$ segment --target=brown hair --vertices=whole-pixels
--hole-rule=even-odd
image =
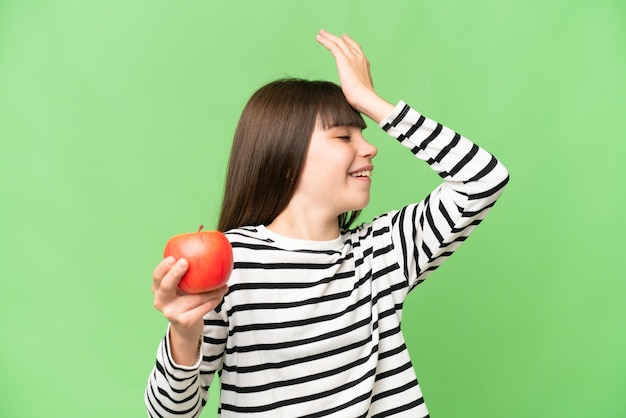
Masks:
[[[313,81],[289,78],[274,81],[262,87],[252,95],[241,115],[233,140],[227,173],[218,230],[223,231],[247,225],[269,225],[285,208],[291,199],[303,165],[311,136],[319,117],[324,129],[335,126],[353,126],[364,128],[365,122],[359,113],[350,106],[338,85],[325,81]],[[361,211],[340,214],[338,220],[340,228],[348,228]]]

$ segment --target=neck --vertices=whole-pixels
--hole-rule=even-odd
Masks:
[[[280,235],[290,238],[314,241],[329,241],[337,238],[340,234],[337,217],[335,216],[321,216],[306,211],[295,214],[288,208],[276,217],[272,223],[266,226],[271,231]]]

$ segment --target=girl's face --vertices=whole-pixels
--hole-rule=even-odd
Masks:
[[[349,126],[338,126],[324,129],[319,120],[311,137],[302,171],[293,198],[298,199],[310,208],[318,208],[330,217],[334,217],[349,211],[361,210],[368,204],[370,196],[371,176],[373,169],[372,160],[377,152],[376,147],[366,141],[362,134],[361,128]]]

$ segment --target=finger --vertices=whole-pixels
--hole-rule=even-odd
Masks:
[[[159,286],[162,279],[172,267],[175,263],[175,258],[170,256],[165,258],[157,265],[153,271],[152,278],[152,291],[154,292]]]
[[[341,42],[341,38],[333,34],[322,29],[318,32],[318,36],[329,41],[336,42],[334,43],[339,43]]]
[[[357,43],[350,37],[346,34],[342,34],[342,38],[346,44],[354,50],[361,54],[364,54],[361,46]]]
[[[169,319],[172,324],[181,325],[184,329],[192,326],[204,317],[206,314],[215,309],[215,308],[221,301],[221,299],[209,299],[203,303],[195,306],[179,314],[174,318]]]
[[[206,292],[190,294],[180,291],[180,294],[177,296],[176,301],[172,306],[172,311],[181,313],[196,310],[199,306],[203,306],[212,301],[217,304],[224,296],[227,291],[227,286],[223,286]]]
[[[365,64],[368,75],[369,82],[373,87],[373,81],[371,76],[370,67],[370,63],[363,51],[362,47],[347,34],[342,34],[342,38],[346,43],[354,52],[355,55],[359,55],[365,60]]]
[[[323,37],[325,37],[339,46],[346,55],[355,54],[360,55],[364,55],[361,46],[346,34],[341,35],[340,37],[329,33],[325,31],[321,30],[320,33]]]
[[[228,292],[229,288],[227,284],[225,284],[220,287],[212,290],[208,292],[213,298],[223,298],[227,292]]]
[[[169,256],[161,260],[158,264],[153,271],[153,280],[160,281],[163,277],[171,268],[175,264],[175,260],[173,256]]]
[[[188,261],[183,258],[179,258],[176,262],[165,275],[161,281],[159,287],[164,290],[170,292],[175,292],[182,276],[185,274],[188,268]]]
[[[205,293],[207,298],[204,303],[203,303],[196,308],[195,309],[202,312],[202,316],[208,312],[214,309],[221,302],[225,295],[228,291],[228,285],[224,285],[218,288]]]
[[[340,38],[321,29],[316,38],[319,43],[326,47],[337,58],[339,53],[345,55],[349,55],[352,53],[350,49],[342,38]]]
[[[207,292],[195,294],[188,294],[178,297],[177,303],[169,306],[163,313],[177,323],[182,325],[187,326],[202,317],[207,313],[220,304],[229,287],[225,285],[221,287]]]
[[[321,30],[316,36],[316,40],[323,46],[335,55],[335,51],[337,51],[338,47],[336,43],[328,37],[324,35],[324,34]]]

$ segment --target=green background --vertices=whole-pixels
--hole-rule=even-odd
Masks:
[[[560,1],[556,0],[253,1],[75,0],[0,0],[0,224],[2,281],[0,287],[0,415],[4,417],[144,417],[143,392],[166,321],[152,306],[151,273],[172,234],[215,226],[229,146],[239,114],[251,93],[262,84],[284,75],[337,80],[331,55],[314,41],[318,29],[351,34],[369,54],[377,90],[390,101],[405,100],[421,112],[457,130],[497,155],[511,171],[511,181],[500,202],[464,247],[407,300],[403,328],[433,417],[624,417],[626,377],[626,283],[620,256],[626,246],[624,235],[626,124],[626,4],[621,0]],[[370,123],[365,135],[378,146],[372,201],[362,220],[424,196],[440,179]],[[202,416],[215,416],[215,396]]]

